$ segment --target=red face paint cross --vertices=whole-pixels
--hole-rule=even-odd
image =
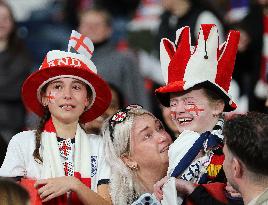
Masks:
[[[213,113],[215,113],[215,106],[207,96],[204,90],[202,89],[197,89],[191,90],[185,94],[179,95],[175,93],[170,95],[170,108],[172,119],[175,124],[180,132],[182,132],[185,130],[191,130],[200,133],[202,133],[209,130],[215,126],[215,117],[213,117]]]
[[[204,108],[202,108],[201,109],[200,104],[198,104],[197,100],[191,97],[187,97],[189,98],[184,99],[185,111],[193,115],[194,116],[199,116],[201,112],[204,112]]]
[[[200,108],[198,108],[198,106],[194,104],[195,105],[191,105],[191,107],[187,109],[185,109],[186,111],[190,113],[194,113],[194,116],[199,116],[199,113],[204,111],[204,109]]]
[[[45,96],[48,100],[49,103],[53,103],[55,99],[55,93],[53,93],[50,91],[48,96]]]

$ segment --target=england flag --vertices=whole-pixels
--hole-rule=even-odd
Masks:
[[[91,58],[94,50],[94,46],[93,43],[88,37],[84,36],[76,31],[74,30],[73,29],[69,40],[68,47],[68,52],[70,52],[71,47],[73,48],[79,53],[89,58]]]

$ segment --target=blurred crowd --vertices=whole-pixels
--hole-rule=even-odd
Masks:
[[[225,36],[230,29],[240,30],[240,38],[233,76],[230,87],[230,97],[237,105],[237,109],[229,113],[215,115],[218,119],[224,121],[223,116],[230,120],[225,131],[229,137],[224,143],[229,145],[219,154],[226,157],[225,168],[230,171],[234,162],[239,176],[235,176],[229,171],[225,172],[230,181],[234,181],[248,171],[243,164],[243,160],[256,164],[256,175],[250,175],[258,183],[267,180],[267,176],[262,177],[258,169],[263,162],[255,160],[255,147],[250,144],[262,144],[260,136],[266,136],[267,115],[263,114],[244,115],[236,120],[232,116],[253,111],[268,114],[268,0],[112,0],[29,0],[25,1],[11,0],[0,0],[0,168],[4,159],[9,141],[18,132],[35,129],[40,119],[33,113],[26,109],[22,102],[21,95],[21,88],[24,80],[32,73],[37,71],[48,51],[53,50],[67,50],[66,44],[72,29],[91,39],[94,45],[94,54],[91,59],[97,67],[98,73],[108,84],[111,90],[112,98],[108,109],[100,116],[93,120],[82,125],[87,134],[101,135],[101,128],[105,120],[117,114],[118,110],[129,104],[136,104],[131,108],[125,109],[125,114],[129,113],[138,118],[137,123],[140,127],[147,123],[160,126],[159,131],[163,130],[161,120],[167,132],[165,141],[170,145],[182,131],[173,122],[171,108],[162,106],[155,95],[155,89],[164,85],[160,63],[160,42],[162,38],[168,38],[171,42],[175,42],[177,29],[188,25],[191,30],[191,45],[195,45],[198,39],[200,24],[217,24],[220,43],[226,42]],[[23,188],[8,179],[0,179],[0,204],[29,204],[29,196]],[[176,183],[176,189],[185,188],[184,192],[191,193],[184,187],[189,186],[192,194],[201,189],[179,180]],[[110,138],[120,120],[104,132]],[[143,159],[148,154],[148,150],[144,148],[136,152]],[[243,187],[249,187],[242,180],[240,191],[245,199]],[[126,162],[131,171],[138,171],[136,164],[129,166]],[[118,145],[122,140],[121,133],[117,132],[119,137],[111,140],[119,140]],[[131,109],[141,109],[140,113],[130,112]],[[158,169],[159,180],[165,176]],[[123,194],[127,189],[123,186],[119,186]],[[205,122],[198,123],[207,126],[212,120]],[[155,162],[153,169],[157,170],[160,166]],[[6,199],[13,193],[10,203]],[[219,126],[212,123],[216,131]],[[257,152],[266,159],[267,155]],[[112,153],[110,162],[114,164]],[[247,129],[248,125],[252,125],[251,130]],[[116,199],[116,190],[112,196]],[[140,118],[145,113],[149,116]],[[118,174],[120,170],[112,173]],[[138,107],[142,105],[145,109]],[[221,48],[226,48],[223,44]]]
[[[24,109],[20,96],[22,82],[29,73],[36,71],[46,53],[50,50],[66,50],[64,43],[68,40],[70,31],[74,29],[87,36],[93,41],[95,48],[94,54],[92,59],[97,67],[100,75],[116,89],[120,96],[119,105],[115,105],[114,111],[106,114],[105,118],[113,114],[118,108],[131,103],[136,103],[140,104],[164,121],[171,134],[176,134],[176,129],[169,125],[170,118],[169,111],[159,105],[153,90],[163,84],[159,58],[159,43],[161,38],[165,37],[174,42],[175,32],[180,27],[188,25],[193,32],[191,38],[192,43],[196,42],[199,25],[203,23],[215,23],[219,30],[220,42],[224,42],[225,33],[231,28],[240,30],[241,36],[231,87],[231,92],[238,105],[237,113],[243,113],[247,111],[267,112],[265,104],[268,93],[268,86],[266,80],[268,57],[268,2],[264,0],[130,0],[115,0],[111,1],[97,0],[29,0],[25,1],[9,0],[0,0],[0,7],[0,132],[3,148],[15,133],[35,127],[37,119],[35,115]],[[89,127],[94,127],[94,123],[90,123]]]

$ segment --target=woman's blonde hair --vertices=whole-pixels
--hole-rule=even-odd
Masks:
[[[146,110],[140,107],[136,108],[130,109],[129,110],[125,109],[120,113],[118,112],[110,118],[106,120],[102,128],[102,132],[104,140],[105,150],[105,156],[107,163],[111,166],[110,189],[110,194],[114,205],[125,205],[131,203],[134,199],[140,195],[140,188],[139,184],[135,178],[135,172],[125,165],[121,158],[125,154],[129,154],[131,147],[131,135],[133,126],[134,118],[142,115],[147,114],[155,118],[153,114]],[[122,112],[126,113],[126,116],[124,120],[111,125],[113,117],[118,114],[122,114]]]
[[[29,194],[25,189],[15,182],[4,178],[0,178],[0,204],[3,205],[28,205],[30,200],[30,198]]]

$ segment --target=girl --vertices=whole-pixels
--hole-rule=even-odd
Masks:
[[[5,159],[0,170],[0,176],[11,177],[20,177],[31,179],[38,180],[35,184],[42,201],[47,201],[52,199],[67,192],[67,197],[65,203],[70,203],[77,204],[77,196],[85,204],[103,204],[108,203],[107,185],[109,177],[108,169],[103,161],[102,146],[102,139],[95,135],[87,135],[81,128],[79,122],[84,123],[93,120],[104,112],[107,108],[111,100],[111,94],[108,85],[97,75],[97,71],[94,65],[90,59],[94,49],[92,42],[77,32],[73,30],[68,47],[68,52],[56,50],[50,51],[45,58],[39,70],[30,75],[23,84],[22,91],[22,96],[25,106],[30,110],[42,117],[38,129],[19,133],[12,138],[9,144]],[[79,53],[73,53],[69,51],[72,47]],[[92,191],[98,192],[98,195]]]

